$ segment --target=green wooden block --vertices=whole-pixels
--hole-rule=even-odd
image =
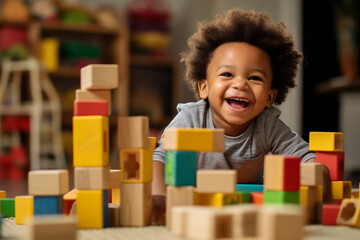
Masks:
[[[236,191],[236,193],[240,193],[242,197],[242,203],[251,203],[251,196],[250,192]]]
[[[0,210],[1,208],[1,213],[4,218],[9,217],[15,217],[15,199],[13,198],[3,198],[5,199],[0,199],[1,205]]]
[[[196,181],[197,159],[197,152],[173,151],[166,151],[165,156],[165,184],[169,185],[178,186],[196,186]]]
[[[264,203],[267,204],[299,204],[299,191],[266,191],[265,189],[264,194]]]

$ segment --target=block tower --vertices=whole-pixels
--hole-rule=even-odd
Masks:
[[[171,208],[175,206],[179,206],[194,205],[194,188],[196,185],[197,157],[197,152],[224,152],[224,129],[218,129],[170,128],[165,131],[163,146],[165,153],[165,184],[167,185],[166,212],[166,224],[167,228],[171,229]],[[233,187],[235,192],[235,182]]]
[[[76,90],[76,98],[74,104],[73,131],[73,158],[75,186],[78,190],[77,195],[77,206],[78,228],[102,228],[107,226],[108,216],[108,190],[110,186],[109,151],[109,116],[111,113],[111,95],[110,91],[118,87],[118,66],[114,64],[92,64],[81,69],[81,79],[80,83],[81,89]]]

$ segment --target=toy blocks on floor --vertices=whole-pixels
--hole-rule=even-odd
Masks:
[[[75,100],[78,101],[107,101],[108,103],[108,115],[112,114],[111,113],[111,91],[109,90],[89,90],[77,89],[75,95]]]
[[[90,116],[97,115],[104,116],[108,116],[108,102],[106,101],[83,101],[75,100],[74,103],[74,116]]]
[[[186,228],[187,214],[189,210],[189,206],[175,206],[169,211],[167,211],[167,215],[170,211],[171,213],[171,227],[170,229],[172,233],[176,236],[180,237],[184,237],[186,233]]]
[[[122,171],[121,174],[121,183],[148,183],[152,182],[153,178],[153,159],[152,155],[153,151],[150,147],[146,149],[120,149],[120,163]]]
[[[34,213],[34,203],[33,196],[16,196],[15,199],[15,223],[18,224],[23,225],[27,219],[33,217]]]
[[[91,64],[81,68],[81,89],[85,89],[89,90],[94,89],[100,90],[109,89],[114,89],[118,87],[118,66],[115,64]]]
[[[75,202],[77,197],[78,189],[75,188],[67,193],[63,196],[64,206],[64,215],[69,215],[72,207],[74,203]]]
[[[234,193],[201,193],[195,192],[194,199],[194,205],[205,206],[213,206],[220,207],[230,205],[235,205],[240,204],[243,202],[242,197],[242,193],[238,192]]]
[[[343,151],[343,133],[339,132],[310,132],[309,141],[309,150],[318,152],[319,151],[324,151],[339,152]]]
[[[171,151],[166,151],[165,154],[165,184],[169,185],[180,186],[195,186],[196,184],[197,157],[197,152]]]
[[[14,198],[2,198],[4,199],[0,199],[0,211],[1,215],[5,218],[10,217],[15,217],[15,202]]]
[[[331,182],[332,192],[332,198],[335,200],[339,200],[347,198],[351,198],[352,181],[333,181]]]
[[[321,163],[328,167],[328,168],[330,172],[330,177],[332,181],[340,181],[344,180],[344,161],[345,159],[344,152],[316,152],[316,161],[317,163]]]
[[[79,189],[80,190],[105,190],[110,188],[110,169],[107,165],[103,167],[78,167],[74,168],[74,178],[75,188]]]
[[[264,193],[264,203],[267,204],[299,204],[299,191],[271,191],[265,190]]]
[[[64,203],[63,200],[63,196],[34,196],[34,215],[43,215],[62,214],[63,212]]]
[[[300,185],[303,186],[318,186],[323,184],[323,166],[319,163],[304,163],[300,164]]]
[[[344,199],[341,204],[341,206],[339,212],[337,216],[336,223],[339,225],[345,225],[360,228],[360,201],[357,199]]]
[[[136,116],[132,117],[118,117],[118,144],[120,149],[147,149],[151,147],[151,143],[149,140],[149,121],[148,117],[140,116]]]
[[[338,214],[340,210],[341,205],[339,204],[323,204],[322,209],[322,224],[325,225],[337,225],[336,221],[337,219]]]
[[[300,205],[304,206],[306,210],[306,217],[307,223],[311,223],[315,222],[315,212],[316,203],[318,202],[322,202],[322,187],[318,186],[302,186],[300,187],[299,196],[300,194],[299,201]]]
[[[74,156],[73,163],[74,167],[85,167],[108,166],[109,164],[109,122],[108,117],[100,116],[73,116],[73,148]]]
[[[198,193],[215,193],[219,192],[224,193],[235,193],[236,187],[237,175],[237,171],[235,170],[197,170],[197,175],[196,184]]]
[[[205,152],[224,152],[224,129],[215,129],[193,128],[170,128],[166,130],[165,129],[163,146],[164,150],[169,151],[182,151]]]
[[[28,172],[28,189],[29,195],[40,196],[56,196],[66,194],[69,190],[69,175],[67,170],[36,170]]]

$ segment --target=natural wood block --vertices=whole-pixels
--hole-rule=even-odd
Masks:
[[[34,196],[34,215],[43,215],[62,214],[64,210],[63,207],[64,207],[64,203],[63,196]]]
[[[74,116],[95,116],[99,115],[104,116],[108,116],[108,102],[106,101],[83,101],[75,100],[74,103]]]
[[[120,206],[119,204],[115,204],[109,203],[108,205],[109,217],[108,215],[109,219],[108,221],[109,223],[109,227],[119,227],[120,225]]]
[[[185,237],[186,231],[186,224],[188,211],[191,211],[191,207],[190,209],[189,206],[175,206],[171,208],[171,231],[173,235],[180,237]]]
[[[272,191],[298,191],[300,184],[300,157],[296,156],[269,155],[265,155],[264,174],[264,189]]]
[[[0,213],[4,218],[11,217],[15,217],[15,202],[14,198],[2,198],[4,199],[0,199]]]
[[[345,225],[360,228],[360,201],[357,199],[344,199],[341,204],[340,210],[338,216],[337,214],[337,218],[336,223],[339,225]]]
[[[195,192],[194,201],[194,205],[207,206],[215,206],[220,207],[228,205],[235,205],[243,203],[242,198],[242,193],[238,192],[234,193],[201,193]]]
[[[274,240],[286,240],[290,239],[295,240],[301,240],[304,234],[303,229],[304,222],[304,218],[303,213],[300,208],[294,207],[286,207],[282,206],[281,208],[272,206],[270,207],[265,207],[262,211],[259,224],[259,234],[261,239]]]
[[[74,170],[74,178],[75,188],[79,189],[80,190],[102,190],[109,189],[110,187],[110,170],[109,166],[106,166],[102,167],[75,167]]]
[[[111,91],[109,90],[89,90],[77,89],[76,92],[75,100],[80,101],[107,101],[108,103],[108,115],[112,114],[111,113]]]
[[[341,205],[339,204],[323,204],[322,209],[322,224],[325,225],[337,225],[336,221],[337,219],[338,214],[340,210]]]
[[[128,183],[121,185],[121,201],[120,222],[121,226],[128,226],[139,227],[151,225],[152,196],[151,198],[151,183]]]
[[[164,150],[171,151],[183,151],[206,152],[224,152],[224,129],[215,129],[193,128],[170,128],[165,130],[163,142],[163,146]]]
[[[152,182],[153,178],[153,151],[150,147],[146,149],[120,149],[120,165],[122,170],[121,173],[121,183],[148,183]]]
[[[337,151],[335,152],[343,151],[343,133],[341,132],[310,132],[309,141],[309,150],[318,152],[319,151]]]
[[[319,188],[316,186],[302,186],[300,187],[299,196],[299,202],[306,210],[306,217],[307,223],[314,223],[315,221],[315,211],[316,203],[318,202],[322,202],[322,191],[321,193],[321,197],[320,199]]]
[[[352,189],[351,194],[353,199],[357,199],[360,200],[359,193],[359,189]]]
[[[100,190],[79,190],[77,196],[76,206],[76,210],[78,221],[78,228],[85,229],[96,229],[106,227],[108,224],[108,191]]]
[[[335,200],[339,200],[347,198],[351,198],[352,181],[333,181],[331,182],[332,190],[332,198]]]
[[[166,151],[165,154],[165,185],[184,186],[196,186],[197,157],[197,152],[175,151]]]
[[[197,177],[196,181],[197,187],[197,191],[200,193],[215,193],[219,192],[224,193],[235,193],[236,188],[237,176],[237,171],[235,170],[197,170]]]
[[[35,170],[28,173],[28,189],[29,195],[40,196],[56,196],[66,194],[69,190],[69,174],[67,170]]]
[[[100,116],[73,116],[73,148],[74,156],[73,163],[74,167],[88,167],[109,166],[109,121],[108,117]]]
[[[75,201],[76,201],[78,189],[74,188],[74,189],[70,191],[63,196],[64,206],[64,213],[65,215],[69,215],[72,207]]]
[[[323,166],[319,163],[302,163],[304,164],[300,164],[300,185],[303,186],[318,186],[323,184]]]
[[[316,162],[324,164],[329,170],[330,172],[330,177],[332,181],[340,181],[344,180],[344,161],[345,159],[344,152],[317,152],[316,155]]]
[[[266,190],[265,192],[264,190],[264,203],[267,204],[298,204],[299,202],[299,191],[270,191]]]
[[[32,219],[27,222],[24,234],[24,240],[65,240],[63,239],[70,240],[77,240],[77,222],[76,218],[72,217],[66,217],[59,215],[57,216],[47,216],[37,217]]]
[[[118,66],[115,64],[92,64],[81,68],[81,89],[94,90],[114,89],[118,87]]]
[[[143,148],[147,149],[151,147],[151,141],[149,141],[149,118],[142,116],[136,116],[132,117],[118,117],[118,144],[120,149]]]
[[[32,218],[34,214],[34,205],[33,196],[16,196],[15,199],[15,223],[18,224],[23,225],[28,218]]]
[[[110,188],[112,189],[116,189],[121,187],[121,170],[119,169],[110,169]]]
[[[193,205],[194,203],[194,187],[191,186],[177,187],[169,185],[168,187],[167,185],[166,200],[166,212],[167,210],[166,217],[166,225],[169,230],[172,226],[171,221],[171,209],[175,206],[184,206]]]

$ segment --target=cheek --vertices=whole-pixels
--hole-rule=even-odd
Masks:
[[[221,96],[224,94],[227,88],[226,84],[222,82],[217,82],[213,83],[210,87],[209,85],[210,89],[210,92],[212,95]]]

